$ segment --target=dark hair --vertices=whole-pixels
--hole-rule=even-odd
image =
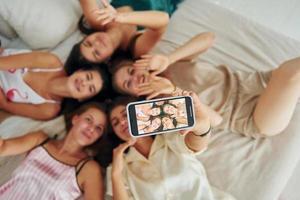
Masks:
[[[169,115],[165,115],[161,117],[161,119],[165,118],[169,118],[172,122],[173,126],[176,127],[178,123],[176,119],[177,118],[170,118],[170,116]],[[162,124],[163,126],[163,123]]]
[[[162,105],[162,110],[165,115],[169,115],[169,113],[165,113],[164,108],[165,106],[169,105],[177,109],[177,107],[175,105],[168,102]]]
[[[161,125],[156,129],[151,132],[160,131],[164,130],[163,129],[162,119],[161,116],[156,116],[152,118],[151,121],[151,125],[154,119],[155,120],[157,118],[159,118],[161,121]]]
[[[92,65],[96,65],[102,68],[107,68],[107,65],[104,63],[95,63],[91,62],[86,59],[85,59],[80,50],[80,46],[84,39],[74,45],[65,63],[64,68],[68,76],[72,74],[79,69],[82,69],[88,67]]]
[[[122,106],[126,106],[128,103],[133,102],[139,99],[134,97],[128,96],[120,96],[118,97],[117,97],[109,104],[108,109],[108,115],[110,118],[112,110],[116,107],[122,105]],[[108,134],[108,138],[112,143],[113,148],[117,147],[120,144],[124,142],[124,141],[119,138],[116,134],[115,135],[112,127],[110,123],[110,130],[111,130]]]
[[[154,116],[159,116],[163,114],[162,106],[161,106],[154,104],[153,104],[151,108],[151,110],[155,108],[160,108],[160,113],[157,115]],[[151,114],[151,116],[152,116],[152,115]]]

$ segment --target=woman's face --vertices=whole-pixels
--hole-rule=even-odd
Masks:
[[[101,90],[103,85],[103,81],[98,71],[94,70],[79,70],[74,73],[70,76],[69,76],[67,84],[72,98],[79,99],[85,99],[96,95]]]
[[[115,72],[113,79],[114,85],[118,91],[123,92],[121,93],[129,94],[134,96],[138,96],[139,89],[138,88],[140,84],[145,83],[149,81],[149,71],[144,69],[136,68],[132,66],[128,65],[124,65],[119,69]]]
[[[127,141],[131,139],[131,136],[129,132],[128,125],[126,110],[126,107],[122,105],[119,105],[112,109],[110,116],[110,121],[114,131],[117,136],[124,141]]]
[[[80,45],[80,51],[84,58],[89,61],[94,63],[98,63],[102,62],[108,58],[112,55],[114,50],[112,42],[108,34],[104,32],[96,32],[86,37]]]
[[[165,131],[165,129],[171,129],[175,128],[173,122],[172,124],[172,120],[168,117],[163,117],[162,119],[162,123]]]
[[[160,118],[158,117],[154,119],[153,119],[148,129],[149,132],[152,132],[158,129],[161,125],[161,123],[162,123]]]
[[[106,114],[100,110],[96,108],[89,108],[88,110],[83,113],[79,115],[75,115],[72,119],[72,126],[71,130],[69,134],[74,134],[77,139],[78,143],[83,146],[87,146],[92,144],[96,141],[102,136],[107,123]]]
[[[163,111],[168,114],[172,114],[171,115],[176,113],[177,110],[174,106],[167,104],[163,107]]]
[[[152,108],[150,111],[150,115],[152,116],[156,116],[160,115],[161,111],[162,110],[158,107],[156,108]]]

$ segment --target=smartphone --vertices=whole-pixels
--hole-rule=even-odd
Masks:
[[[193,102],[191,96],[180,96],[174,97],[163,98],[151,100],[141,101],[129,103],[127,106],[127,115],[129,127],[129,131],[133,137],[138,137],[159,134],[167,132],[172,132],[176,130],[180,130],[189,128],[193,127],[195,123]]]

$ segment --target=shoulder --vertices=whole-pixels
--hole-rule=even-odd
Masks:
[[[37,131],[31,133],[25,136],[29,139],[32,140],[35,144],[35,146],[39,145],[43,142],[49,137],[46,133],[41,130]]]
[[[35,58],[41,61],[42,62],[47,62],[47,66],[53,68],[62,67],[63,65],[59,58],[55,54],[48,52],[39,51],[35,51],[31,53],[35,56]]]
[[[93,177],[97,178],[102,177],[101,170],[101,168],[99,164],[94,160],[88,160],[84,165],[82,168],[81,172],[80,173],[83,177],[85,179]]]

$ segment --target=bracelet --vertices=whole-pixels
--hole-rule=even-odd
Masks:
[[[172,90],[172,95],[176,96],[180,95],[182,95],[183,90],[176,86],[175,87],[173,91]],[[180,93],[181,91],[181,94]]]
[[[193,132],[191,133],[194,135],[198,137],[203,137],[209,134],[210,133],[212,128],[210,127],[212,126],[210,126],[207,132],[206,132],[202,134],[198,135]]]

